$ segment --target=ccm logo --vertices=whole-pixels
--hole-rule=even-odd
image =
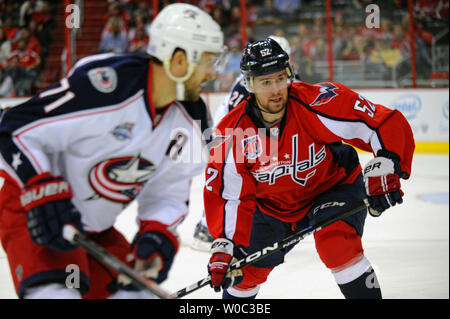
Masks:
[[[314,208],[313,213],[314,214],[315,214],[320,210],[336,206],[340,206],[341,207],[345,205],[347,203],[343,202],[339,202],[333,201],[335,202],[328,202]]]

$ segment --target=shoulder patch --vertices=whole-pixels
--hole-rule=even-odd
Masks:
[[[118,80],[116,70],[110,67],[98,67],[100,68],[95,68],[88,71],[88,77],[92,85],[99,91],[103,93],[111,93],[116,89]]]
[[[315,99],[310,105],[315,106],[324,104],[328,103],[331,99],[338,95],[334,90],[338,88],[337,87],[331,83],[319,83],[318,86],[320,86],[320,92]]]

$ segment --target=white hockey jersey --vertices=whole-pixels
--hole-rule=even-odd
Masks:
[[[149,56],[104,54],[88,57],[79,61],[66,78],[44,90],[26,102],[4,112],[0,120],[0,169],[4,169],[22,186],[33,176],[45,172],[63,176],[70,184],[74,194],[72,202],[81,213],[85,231],[102,231],[114,225],[116,218],[132,200],[138,199],[138,219],[156,221],[168,225],[175,225],[187,213],[190,181],[204,170],[207,151],[201,133],[208,125],[210,118],[205,104],[201,100],[195,103],[173,102],[165,108],[163,113],[156,112],[151,101],[151,64]]]

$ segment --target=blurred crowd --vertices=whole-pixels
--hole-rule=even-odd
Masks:
[[[328,45],[332,45],[333,61],[342,65],[354,65],[365,72],[344,72],[346,78],[340,80],[360,80],[362,75],[366,79],[390,80],[393,72],[408,73],[411,69],[411,48],[409,38],[409,27],[408,0],[377,1],[373,0],[332,0],[332,43],[327,37],[325,1],[313,0],[247,0],[245,15],[247,23],[247,40],[252,41],[272,35],[282,36],[288,39],[291,47],[291,61],[302,80],[311,83],[327,80],[328,58]],[[39,71],[45,64],[45,60],[52,37],[51,29],[54,22],[52,18],[53,1],[34,0],[18,1],[0,0],[0,96],[21,96],[31,93]],[[154,15],[152,0],[108,0],[108,8],[103,17],[104,28],[99,36],[98,52],[132,53],[145,52],[149,39],[148,30]],[[208,90],[228,90],[240,72],[239,65],[242,50],[241,29],[241,9],[239,0],[187,0],[182,2],[194,4],[207,11],[223,28],[228,49],[226,68]],[[448,27],[448,0],[414,0],[415,51],[417,72],[424,78],[430,77],[432,70],[432,43],[436,33]],[[365,9],[370,4],[378,4],[380,11],[380,25],[376,28],[368,28],[365,23],[367,16]],[[179,0],[159,0],[159,11],[165,6]]]
[[[25,96],[32,94],[38,76],[40,71],[44,66],[48,51],[52,38],[52,27],[54,22],[51,2],[38,0],[14,1],[0,0],[0,97]]]
[[[345,65],[353,65],[364,72],[345,72],[345,79],[361,80],[361,75],[365,79],[390,80],[395,69],[398,74],[411,72],[411,51],[409,37],[410,27],[407,0],[382,1],[370,0],[342,0],[332,2],[332,44],[333,60]],[[328,73],[328,45],[325,10],[325,1],[309,0],[267,0],[261,1],[247,0],[245,13],[248,42],[272,35],[287,37],[290,44],[292,53],[291,59],[295,69],[303,81],[312,82],[323,81]],[[108,11],[105,16],[105,27],[102,33],[99,52],[135,52],[144,51],[149,39],[147,31],[154,14],[151,1],[131,0],[111,0]],[[239,0],[194,0],[182,2],[190,3],[206,10],[223,28],[227,45],[229,49],[226,68],[209,90],[228,90],[240,72],[239,65],[242,50],[241,29],[241,9]],[[443,24],[448,26],[448,0],[414,0],[415,49],[417,73],[426,78],[430,76],[432,69],[431,45],[436,32],[442,29]],[[380,22],[378,28],[368,28],[365,23],[366,15],[365,8],[370,4],[378,4],[380,9]],[[437,23],[438,28],[428,28],[430,19]],[[159,1],[159,9],[166,5],[175,1]]]

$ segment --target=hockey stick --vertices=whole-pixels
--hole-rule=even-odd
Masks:
[[[284,239],[251,254],[239,260],[231,266],[229,272],[235,269],[238,269],[254,263],[274,253],[297,243],[313,233],[322,229],[337,221],[350,216],[368,207],[368,201],[365,199],[357,205],[315,225],[316,226],[310,226],[294,234],[289,236]],[[209,276],[195,283],[172,294],[173,297],[180,298],[185,296],[209,284],[211,280],[210,276]]]
[[[87,238],[86,236],[71,225],[66,224],[63,229],[63,237],[70,242],[79,246],[86,250],[91,256],[101,263],[117,272],[126,276],[136,285],[141,288],[148,291],[162,299],[175,299],[169,293],[161,288],[154,282],[146,278],[136,271],[95,243]]]

